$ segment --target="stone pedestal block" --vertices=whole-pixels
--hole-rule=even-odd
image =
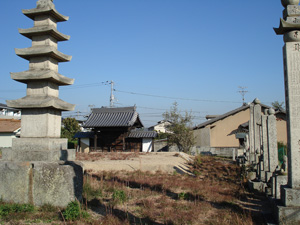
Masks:
[[[300,209],[300,189],[290,188],[286,186],[282,186],[281,189],[281,200],[284,205],[284,206],[291,207],[299,207],[299,211]],[[300,211],[299,212],[300,214]]]
[[[288,179],[286,175],[281,175],[279,176],[274,176],[271,178],[272,192],[272,196],[276,199],[281,199],[281,186],[283,186],[287,184],[287,181]]]
[[[276,214],[277,223],[280,225],[293,224],[298,224],[300,220],[300,207],[286,207],[278,205],[277,204],[276,212],[277,216]]]
[[[12,140],[12,148],[13,150],[32,151],[41,151],[41,150],[45,151],[62,150],[66,150],[67,148],[67,144],[68,140],[64,138],[17,138]]]
[[[16,162],[0,161],[0,196],[4,202],[28,203],[40,206],[47,204],[62,207],[66,207],[68,203],[77,199],[82,200],[83,170],[81,166],[75,163],[57,162]]]
[[[75,149],[67,149],[67,139],[55,138],[22,138],[18,139],[13,139],[12,149],[5,151],[3,155],[3,160],[10,161],[58,161],[62,160],[67,161],[71,161],[75,160],[75,153],[76,155]]]
[[[23,109],[22,112],[21,134],[21,138],[30,138],[41,137],[39,138],[47,137],[60,138],[61,132],[61,112],[62,111],[54,109],[43,108],[39,109]]]
[[[253,191],[255,190],[261,192],[265,192],[265,188],[268,186],[263,182],[257,181],[248,181],[248,185],[249,189]]]

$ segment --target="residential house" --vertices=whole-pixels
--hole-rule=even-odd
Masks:
[[[147,152],[153,150],[153,139],[156,137],[157,133],[153,131],[145,131],[140,129],[144,127],[143,126],[135,107],[107,108],[101,107],[103,108],[94,108],[83,126],[84,128],[88,128],[92,130],[92,132],[80,132],[74,136],[80,139],[79,146],[81,152],[96,151],[115,152]]]
[[[245,126],[250,119],[250,104],[245,104],[245,105],[219,116],[213,117],[209,117],[209,120],[193,128],[197,148],[200,149],[201,148],[205,149],[213,148],[217,150],[222,150],[226,151],[227,148],[232,153],[232,149],[236,149],[240,147],[240,143],[235,134],[239,128]],[[276,112],[277,124],[277,130],[278,140],[286,144],[287,142],[286,121],[285,112]],[[262,115],[265,110],[271,107],[261,104],[262,108]]]
[[[149,127],[148,130],[156,131],[160,133],[165,133],[167,132],[167,128],[171,123],[171,122],[164,120],[160,120],[162,121],[158,121],[156,125]]]
[[[18,109],[12,108],[7,106],[7,105],[0,103],[0,118],[20,118],[21,116],[21,111]]]
[[[20,136],[21,125],[21,121],[18,119],[4,119],[0,118],[0,148],[8,148],[12,147],[12,139]]]

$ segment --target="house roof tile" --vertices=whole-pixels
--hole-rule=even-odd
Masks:
[[[194,130],[202,128],[206,126],[214,123],[227,117],[235,114],[239,112],[247,109],[251,107],[249,106],[251,105],[247,104],[228,112],[224,114],[214,118],[215,119],[212,119],[200,124],[192,129],[194,129]],[[267,109],[271,108],[270,107],[266,105],[262,104],[261,103],[262,108]]]
[[[131,131],[128,136],[128,138],[155,138],[157,136],[157,132],[153,131]]]
[[[10,133],[15,131],[19,129],[20,127],[21,129],[21,122],[20,120],[12,119],[0,119],[0,133]]]

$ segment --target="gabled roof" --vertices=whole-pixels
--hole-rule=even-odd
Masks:
[[[194,129],[194,130],[202,128],[208,125],[212,124],[229,116],[231,116],[237,113],[245,110],[249,108],[250,108],[250,104],[246,104],[248,105],[244,105],[238,108],[228,112],[213,119],[212,119],[200,124],[192,129]],[[265,109],[269,109],[270,107],[266,105],[262,104],[259,104]]]
[[[157,137],[157,132],[153,131],[131,131],[128,136],[128,138],[153,138]]]
[[[104,108],[96,108],[92,109],[92,113],[89,116],[87,120],[84,124],[83,127],[89,128],[102,127],[130,127],[134,126],[139,127],[143,127],[143,125],[140,120],[138,113],[136,111],[136,107],[130,107],[110,108],[106,108],[102,107]]]
[[[21,122],[20,120],[12,119],[0,119],[0,133],[12,133],[21,128]]]

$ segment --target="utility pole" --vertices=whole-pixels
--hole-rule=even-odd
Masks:
[[[114,84],[116,84],[112,81],[105,81],[107,82],[102,82],[102,84],[107,85],[111,85],[111,89],[110,102],[110,108],[113,108],[114,106],[115,99],[114,92]]]
[[[247,87],[238,86],[240,87],[237,87],[241,90],[239,91],[238,91],[242,96],[243,106],[245,102],[245,94],[249,92],[244,89],[247,89]]]
[[[114,103],[115,99],[113,91],[114,91],[114,82],[112,81],[110,82],[111,86],[111,90],[110,103],[110,108],[113,108],[114,107]]]

